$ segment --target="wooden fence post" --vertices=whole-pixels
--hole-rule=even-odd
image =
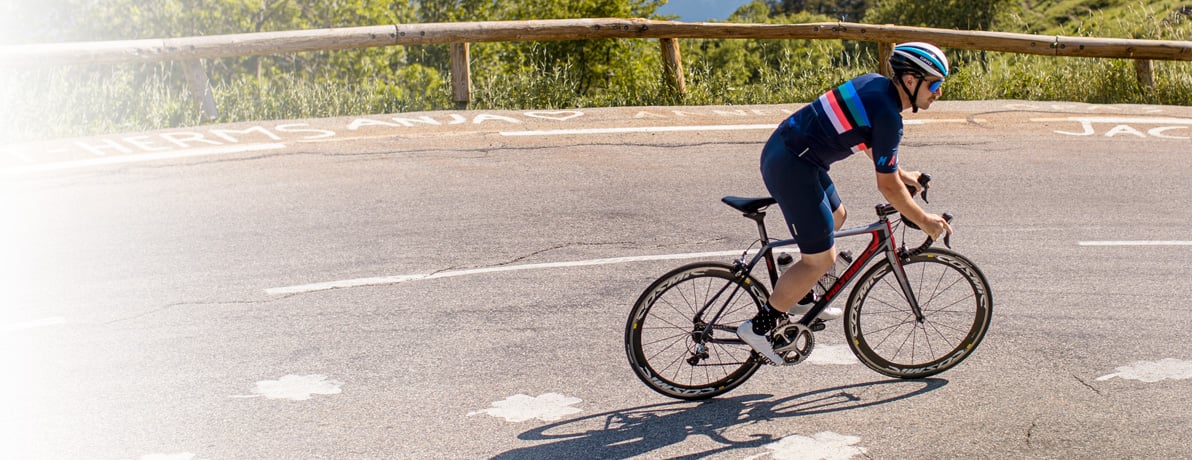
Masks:
[[[890,78],[893,78],[893,71],[889,64],[889,58],[892,56],[895,45],[894,43],[879,42],[878,45],[879,56],[878,69],[878,73]]]
[[[681,55],[678,40],[673,38],[661,38],[660,42],[662,54],[664,77],[676,95],[683,96],[687,94],[686,90],[685,79],[682,66]]]
[[[450,55],[451,67],[452,91],[452,98],[456,105],[457,109],[466,109],[470,103],[471,88],[469,43],[452,43]]]
[[[1154,90],[1156,86],[1152,64],[1152,61],[1147,59],[1136,59],[1134,62],[1136,77],[1140,86],[1141,87],[1147,90]]]
[[[219,113],[214,100],[212,91],[209,80],[201,60],[189,60],[184,63],[189,88],[193,98],[201,110],[205,120],[213,120],[219,118]]]

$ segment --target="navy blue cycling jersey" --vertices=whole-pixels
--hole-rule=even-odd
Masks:
[[[903,128],[901,100],[893,81],[879,74],[867,74],[855,78],[829,91],[785,120],[779,127],[778,131],[790,151],[827,171],[832,163],[872,148],[876,172],[891,173],[898,171],[898,150]]]

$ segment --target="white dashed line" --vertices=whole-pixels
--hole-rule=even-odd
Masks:
[[[17,323],[4,324],[0,324],[0,333],[7,332],[40,328],[64,324],[67,322],[64,317],[49,317],[41,319]]]
[[[431,273],[364,278],[335,281],[266,289],[265,292],[270,295],[280,295],[304,293],[343,288],[396,284],[414,281],[513,271],[577,267],[637,262],[739,256],[742,251],[721,251],[716,252],[692,253],[610,258],[575,261],[501,266],[459,270],[453,270]]]
[[[661,132],[710,131],[743,130],[774,130],[778,124],[771,123],[770,124],[738,125],[677,126],[632,127],[618,128],[565,129],[553,130],[501,131],[500,136],[548,136],[571,135],[598,134],[638,133]]]
[[[1149,241],[1127,241],[1082,241],[1078,242],[1078,246],[1192,246],[1192,241],[1159,240]]]
[[[279,143],[265,143],[206,148],[144,154],[105,157],[83,160],[49,163],[0,169],[0,174],[18,174],[75,169],[97,166],[148,162],[153,161],[203,156],[222,155],[259,151],[283,149],[287,145]]]
[[[672,126],[625,127],[613,128],[567,129],[547,130],[503,131],[498,133],[503,136],[553,136],[576,135],[611,134],[638,133],[667,132],[712,131],[759,130],[773,130],[778,127],[778,123],[769,123],[765,124],[725,125]],[[967,122],[967,119],[940,119],[936,120],[905,120],[903,125],[917,125],[931,123],[960,123]]]

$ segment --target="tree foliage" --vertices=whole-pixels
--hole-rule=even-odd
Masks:
[[[766,2],[776,14],[788,14],[806,13],[829,16],[834,19],[849,22],[858,22],[862,21],[871,3],[871,0],[767,0]]]
[[[866,16],[866,22],[881,24],[891,24],[965,30],[992,30],[995,23],[1020,5],[1020,0],[874,0]]]

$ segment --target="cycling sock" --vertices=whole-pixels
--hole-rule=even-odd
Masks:
[[[752,320],[752,327],[754,334],[763,335],[774,329],[777,324],[778,319],[782,318],[785,315],[775,309],[767,302],[764,307]]]

